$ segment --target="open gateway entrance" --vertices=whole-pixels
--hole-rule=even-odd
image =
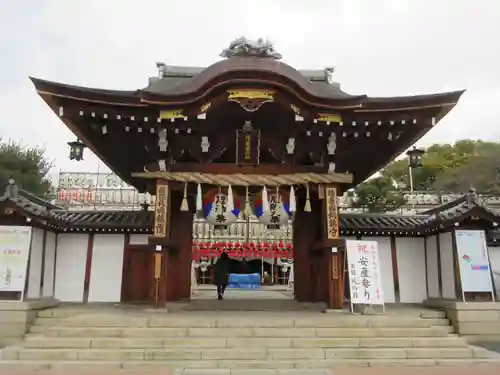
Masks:
[[[224,228],[216,228],[203,219],[195,219],[193,227],[191,297],[191,306],[195,309],[213,309],[226,308],[242,310],[263,310],[289,308],[300,305],[295,303],[293,290],[294,272],[292,232],[292,221],[278,227],[270,228],[253,216],[245,220],[240,219]],[[224,295],[224,301],[217,301],[217,294],[214,282],[214,267],[219,257],[222,252],[226,252],[230,258],[229,271],[230,275],[229,284]]]

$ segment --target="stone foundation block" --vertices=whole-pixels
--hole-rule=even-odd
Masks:
[[[81,360],[79,361],[55,361],[50,363],[50,367],[52,371],[56,372],[71,374],[78,371],[84,369],[90,373],[104,373],[109,371],[114,372],[121,369],[122,364],[118,361],[106,362],[108,361],[85,361]]]
[[[356,348],[351,349],[326,349],[326,359],[334,359],[338,358],[347,359],[398,359],[402,359],[406,358],[406,353],[404,349],[374,349]]]
[[[408,347],[425,348],[434,348],[465,347],[469,347],[465,339],[457,337],[437,337],[435,338],[413,338],[411,341],[411,345],[408,345]]]
[[[319,328],[323,327],[328,328],[363,328],[369,326],[369,320],[365,318],[356,316],[334,316],[330,314],[322,317],[300,318],[295,320],[295,328]]]
[[[68,349],[91,348],[91,340],[87,338],[56,338],[36,337],[32,337],[25,340],[23,346],[27,348],[41,348],[64,349]]]
[[[443,337],[447,336],[446,331],[438,328],[403,328],[399,329],[395,328],[380,328],[372,330],[377,337]]]
[[[186,349],[188,348],[181,349],[177,349],[165,348],[163,349],[149,349],[144,352],[144,360],[151,360],[170,361],[174,360],[176,361],[187,360],[202,360],[202,349]]]
[[[3,374],[19,374],[17,373],[26,374],[36,373],[34,372],[48,370],[50,366],[48,362],[30,361],[32,362],[8,361],[0,361],[0,373]]]
[[[420,316],[425,319],[426,318],[446,318],[446,314],[444,311],[434,310],[425,310],[421,312]]]
[[[170,315],[165,316],[154,316],[150,317],[149,322],[149,327],[174,327],[197,328],[212,328],[216,327],[216,319],[192,319],[179,317],[175,317]]]
[[[243,348],[241,349],[206,349],[202,351],[202,360],[212,360],[262,360],[266,359],[266,349],[248,348]]]
[[[221,360],[216,362],[219,368],[242,369],[250,369],[254,370],[259,369],[279,369],[294,368],[294,363],[291,361],[267,361],[257,360],[253,361],[245,360],[237,360],[239,361],[231,360]]]
[[[432,367],[436,366],[436,361],[431,359],[380,359],[376,360],[370,360],[369,363],[370,367]]]
[[[500,322],[467,322],[457,321],[455,325],[457,332],[462,335],[483,335],[500,334]]]
[[[125,370],[130,370],[130,373],[135,372],[140,373],[138,372],[144,371],[146,372],[154,370],[164,370],[169,368],[176,369],[195,368],[193,369],[212,368],[217,368],[217,361],[186,360],[179,360],[163,361],[157,360],[159,361],[126,361],[121,363],[121,368]]]
[[[253,337],[253,332],[252,328],[188,328],[187,331],[187,337],[209,337],[211,338],[216,337]]]
[[[294,319],[288,318],[278,319],[280,318],[267,318],[264,320],[251,320],[240,318],[230,318],[226,319],[217,319],[215,325],[216,327],[223,328],[244,328],[248,327],[273,328],[292,328],[296,325]]]
[[[353,347],[357,347],[359,344],[359,339],[353,338],[298,338],[292,340],[292,347],[297,348],[318,348]]]
[[[128,329],[122,329],[118,330],[118,337],[139,338],[156,338],[179,337],[186,337],[189,330],[185,328],[132,328]],[[102,337],[107,337],[105,336],[99,336]]]
[[[231,375],[279,375],[278,369],[231,369]]]
[[[155,348],[159,349],[164,347],[162,338],[96,338],[91,340],[91,349],[119,349],[121,348],[126,349],[146,349]]]
[[[365,348],[403,348],[412,346],[412,338],[394,337],[388,338],[363,338],[359,340],[359,346]]]
[[[70,361],[77,360],[79,353],[77,349],[21,349],[18,353],[18,359],[24,361]]]
[[[292,341],[296,341],[289,338],[236,338],[232,339],[227,339],[226,344],[228,348],[265,348],[263,347],[272,348],[288,348],[292,347]]]
[[[21,338],[27,331],[28,326],[27,323],[4,323],[0,324],[0,337],[5,338]]]
[[[350,367],[348,368],[355,367],[369,367],[369,361],[360,359],[326,359],[324,360],[312,360],[294,361],[294,366],[299,369],[314,368],[329,368]]]
[[[343,328],[319,328],[315,330],[316,336],[321,337],[349,338],[375,337],[377,335],[377,331],[373,329],[363,328],[353,328],[349,329]]]
[[[271,360],[285,360],[308,359],[325,359],[325,351],[322,349],[281,349],[271,348],[267,350],[267,357]]]
[[[184,370],[182,374],[185,375],[230,375],[232,370],[228,369],[217,368],[209,369],[189,369],[189,368]]]
[[[78,353],[78,359],[85,361],[116,361],[139,360],[144,360],[146,351],[141,349],[91,349],[87,350],[80,350]]]
[[[257,337],[267,337],[271,338],[276,337],[287,337],[291,338],[300,337],[308,337],[315,336],[315,332],[316,332],[314,328],[253,328],[253,335]]]
[[[406,350],[407,358],[412,359],[435,359],[458,358],[473,358],[473,351],[469,348],[410,348]]]

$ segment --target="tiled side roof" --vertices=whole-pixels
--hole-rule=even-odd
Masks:
[[[153,212],[133,211],[79,211],[75,212],[67,211],[55,211],[57,218],[63,222],[66,226],[74,228],[85,228],[128,229],[151,230],[153,226],[154,218]],[[418,226],[427,217],[417,216],[407,216],[385,215],[369,214],[347,213],[340,214],[340,224],[341,230],[354,231],[414,232],[414,228]]]
[[[471,191],[460,198],[452,202],[450,202],[433,209],[426,212],[429,216],[421,224],[421,226],[428,227],[443,225],[466,215],[473,210],[488,217],[498,219],[500,222],[500,216],[498,212],[487,207],[480,202],[474,189],[471,189]]]
[[[129,229],[133,228],[140,229],[152,229],[153,227],[154,217],[152,212],[136,211],[64,211],[55,211],[57,218],[62,224],[78,228],[96,228],[100,227],[107,228],[124,228]]]
[[[437,231],[453,223],[473,210],[475,216],[478,212],[488,220],[494,220],[500,222],[500,214],[486,207],[479,202],[476,195],[472,192],[459,199],[442,206],[440,210],[433,210],[425,214],[415,215],[405,215],[362,213],[340,213],[340,227],[342,234],[390,234],[388,233],[419,235],[424,232]],[[15,197],[7,196],[0,197],[0,202],[11,202],[29,215],[47,220],[47,223],[53,227],[67,231],[78,230],[89,230],[136,231],[149,232],[153,229],[154,215],[152,211],[70,211],[43,206],[21,195]]]
[[[6,202],[10,201],[11,202],[27,213],[33,215],[33,216],[50,218],[52,215],[49,209],[26,198],[22,196],[13,197],[5,196],[0,197],[0,202]]]

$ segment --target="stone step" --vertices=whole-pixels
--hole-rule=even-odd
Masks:
[[[220,301],[213,298],[208,299],[205,298],[193,299],[183,308],[188,311],[302,311],[313,310],[320,311],[325,308],[325,304],[312,305],[304,305],[292,299],[255,299],[247,298],[227,299]]]
[[[324,360],[268,361],[233,361],[229,360],[215,361],[130,361],[126,362],[114,361],[62,361],[58,362],[42,361],[8,361],[0,362],[0,372],[8,374],[18,372],[27,373],[51,369],[58,373],[70,373],[83,368],[90,373],[101,373],[120,369],[136,371],[143,371],[177,369],[177,370],[188,369],[199,370],[190,374],[202,375],[204,369],[209,370],[205,373],[212,375],[223,374],[225,372],[216,372],[225,369],[231,369],[231,375],[239,375],[234,369],[271,370],[300,369],[299,375],[310,375],[303,370],[315,368],[333,369],[337,367],[379,367],[396,366],[413,367],[456,366],[456,367],[471,366],[482,364],[500,364],[498,359],[430,359],[379,360],[342,360]],[[280,375],[285,375],[287,372],[275,371]],[[254,374],[261,374],[260,370]],[[270,370],[268,374],[274,374]]]
[[[93,327],[79,327],[57,326],[39,331],[31,329],[31,333],[42,333],[48,337],[79,337],[98,338],[102,337],[155,338],[188,337],[233,338],[257,337],[268,338],[298,338],[302,337],[347,338],[392,337],[447,337],[447,330],[441,327],[421,328],[271,328],[182,328],[151,328]]]
[[[449,327],[449,320],[444,318],[421,318],[409,316],[397,316],[391,315],[366,317],[357,315],[314,314],[303,318],[291,318],[284,316],[272,316],[264,314],[244,315],[240,317],[208,318],[201,316],[189,316],[162,314],[151,314],[137,317],[118,313],[112,314],[89,314],[78,315],[62,319],[44,318],[39,318],[34,322],[34,326],[55,326],[106,327],[175,327],[198,328],[237,328],[241,327],[284,328],[314,328],[318,327],[335,328],[419,328],[438,326]]]
[[[191,360],[206,360],[210,361],[231,360],[274,361],[282,361],[340,359],[361,359],[365,360],[384,359],[459,359],[487,357],[492,357],[481,352],[476,352],[471,348],[324,348],[192,348],[130,349],[46,349],[10,348],[2,353],[2,360],[40,361],[73,361],[77,360],[90,361],[157,361],[174,360],[178,361]]]
[[[446,314],[445,311],[433,310],[422,310],[420,313],[420,317],[424,318],[431,318],[429,319],[436,318],[446,318]]]
[[[147,349],[180,347],[197,348],[356,348],[461,348],[467,348],[468,344],[463,338],[455,337],[428,337],[366,338],[240,338],[194,338],[190,337],[182,338],[88,338],[67,338],[36,336],[26,338],[22,346],[26,348],[81,349],[87,348],[100,349],[114,349],[127,348]]]

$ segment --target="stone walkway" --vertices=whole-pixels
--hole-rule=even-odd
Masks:
[[[101,371],[97,370],[89,371],[84,368],[70,371],[70,375],[181,375],[380,375],[423,375],[468,375],[472,374],[477,375],[498,375],[500,372],[500,365],[477,364],[473,366],[447,367],[401,367],[397,366],[391,367],[350,367],[336,368],[332,370],[311,369],[313,370],[303,369],[272,370],[258,369],[253,370],[245,369],[230,370],[228,369],[195,369],[170,371],[168,370],[123,370],[115,371],[103,370]],[[67,370],[58,371],[56,370],[24,371],[0,370],[0,375],[69,375]]]

